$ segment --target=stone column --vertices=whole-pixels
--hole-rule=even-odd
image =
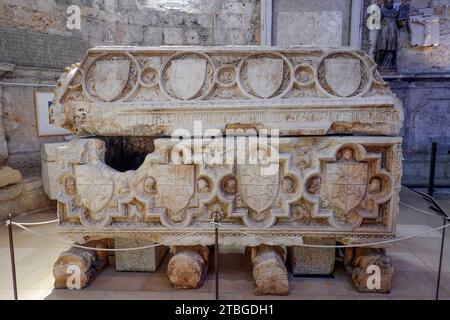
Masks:
[[[108,252],[91,250],[73,247],[68,250],[61,253],[53,267],[53,273],[55,280],[54,287],[58,289],[66,288],[75,289],[82,289],[88,286],[97,275],[99,273],[108,265]],[[103,240],[91,241],[84,244],[85,247],[102,248],[108,248],[107,238]]]
[[[251,248],[251,259],[253,267],[253,275],[255,283],[255,290],[254,288],[255,295],[288,295],[289,291],[289,286],[287,270],[285,266],[286,257],[286,253],[284,249],[277,246],[262,245]]]
[[[335,248],[315,248],[298,246],[288,247],[289,262],[290,261],[293,275],[329,275],[333,273],[335,264]],[[335,245],[335,241],[332,239],[311,239],[305,238],[304,241],[305,244],[319,245],[330,246]]]
[[[205,246],[196,245],[198,246],[175,246],[171,248],[171,252],[173,255],[169,262],[167,270],[167,274],[175,289],[194,289],[201,286],[206,275],[208,268],[209,249]]]
[[[391,260],[386,254],[384,249],[368,248],[347,248],[345,254],[345,258],[344,262],[348,272],[352,279],[357,291],[364,293],[389,293],[391,289],[391,284],[394,273],[394,269]],[[379,282],[375,277],[379,276]]]

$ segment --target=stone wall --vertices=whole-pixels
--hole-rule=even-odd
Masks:
[[[439,17],[440,28],[439,45],[432,47],[419,47],[410,45],[410,30],[406,27],[400,28],[397,61],[398,71],[381,74],[402,101],[405,109],[404,146],[404,171],[403,183],[414,185],[422,185],[428,183],[431,142],[435,141],[439,143],[436,173],[436,184],[450,185],[450,98],[450,2],[446,0],[403,0],[402,2],[410,4],[411,8],[410,14],[414,14],[419,9],[427,8]],[[368,28],[364,25],[362,29],[362,47],[366,52],[370,52],[370,33]],[[363,14],[371,3],[380,3],[380,0],[364,0]]]

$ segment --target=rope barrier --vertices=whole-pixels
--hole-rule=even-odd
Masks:
[[[20,225],[25,226],[32,226],[43,225],[55,223],[59,221],[60,220],[56,219],[54,220],[41,222],[27,223],[20,223]],[[9,222],[10,221],[5,222],[8,224]]]
[[[82,249],[111,252],[134,251],[143,250],[160,246],[167,245],[173,242],[185,239],[198,232],[199,231],[194,231],[176,239],[173,239],[163,243],[158,243],[146,246],[130,248],[121,248],[117,249],[89,247],[71,243],[71,242],[60,239],[55,240],[55,238],[49,236],[27,228],[26,226],[32,226],[49,224],[58,222],[58,219],[55,220],[31,223],[22,223],[12,222],[12,224],[39,237]],[[303,244],[296,244],[296,246],[314,248],[342,248],[365,247],[388,244],[406,240],[416,237],[419,237],[449,227],[450,223],[439,227],[419,233],[403,237],[369,243],[345,245],[325,245]],[[402,202],[399,203],[403,205],[419,212],[439,218],[445,219],[446,221],[450,221],[450,218],[441,217],[436,214],[426,211],[420,209]],[[236,229],[231,229],[230,231],[243,234],[249,237],[258,238],[265,241],[278,242],[268,238],[252,234]],[[215,222],[210,222],[211,225],[220,227],[222,224]],[[6,224],[10,224],[8,220]],[[285,244],[277,242],[281,245]]]
[[[173,242],[181,240],[191,236],[193,234],[198,233],[198,231],[194,231],[187,234],[181,237],[167,241],[168,242],[154,244],[146,246],[137,247],[131,248],[118,248],[120,249],[100,248],[90,247],[74,244],[71,242],[60,239],[56,239],[52,237],[46,235],[30,229],[26,227],[21,224],[14,222],[12,224],[39,237],[49,240],[57,242],[77,248],[90,250],[110,252],[133,251],[143,250],[169,244]]]
[[[377,245],[381,245],[391,243],[407,240],[415,237],[419,237],[439,230],[444,229],[450,226],[450,224],[447,224],[440,227],[411,235],[408,236],[381,241],[369,243],[356,244],[346,245],[327,245],[329,246],[324,245],[302,244],[296,244],[295,246],[314,248],[345,248],[364,247],[368,247]],[[232,231],[238,232],[246,235],[250,237],[259,238],[263,240],[273,242],[277,242],[272,239],[266,238],[260,236],[247,233],[239,230],[233,229]],[[286,244],[280,243],[278,245],[284,245]]]
[[[422,210],[413,206],[407,204],[402,202],[398,202],[401,204],[414,210],[425,214],[430,215],[434,217],[441,218],[445,220],[449,220],[450,222],[450,218],[445,217],[437,215],[438,214]]]

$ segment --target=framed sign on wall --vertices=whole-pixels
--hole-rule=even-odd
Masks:
[[[36,121],[37,132],[38,136],[70,135],[72,133],[66,129],[50,124],[49,113],[49,109],[52,103],[53,97],[54,96],[53,92],[36,90],[34,93]]]

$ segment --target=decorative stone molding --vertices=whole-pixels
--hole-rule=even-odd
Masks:
[[[54,102],[50,110],[52,123],[82,134],[158,136],[171,134],[176,128],[192,129],[193,121],[202,121],[206,129],[219,129],[223,134],[228,129],[246,129],[250,126],[257,131],[263,129],[279,129],[281,135],[303,135],[337,133],[356,133],[394,135],[399,133],[403,120],[403,114],[400,104],[376,71],[376,65],[368,55],[361,51],[346,49],[324,49],[313,47],[306,49],[292,49],[247,47],[191,48],[184,47],[100,47],[89,50],[81,64],[68,68],[58,83]]]
[[[394,236],[401,171],[401,138],[391,137],[300,137],[296,138],[281,138],[278,145],[270,145],[279,151],[280,161],[276,165],[276,172],[270,175],[263,175],[264,166],[260,164],[199,164],[191,163],[175,164],[172,158],[177,142],[166,139],[155,139],[155,152],[148,155],[142,166],[135,171],[118,172],[103,163],[104,143],[96,139],[73,140],[65,147],[57,149],[57,162],[61,168],[58,211],[60,219],[59,231],[66,235],[81,235],[85,232],[103,237],[105,232],[118,237],[124,232],[136,232],[135,237],[174,237],[178,234],[198,230],[199,234],[173,242],[174,245],[201,244],[213,244],[212,238],[199,240],[200,233],[212,231],[210,224],[211,213],[218,210],[223,215],[221,235],[229,243],[252,245],[288,238],[288,245],[302,244],[301,234],[307,234],[311,232],[346,238],[350,234],[375,238],[379,235]],[[258,231],[262,233],[262,239],[255,239],[237,232]],[[211,144],[204,143],[198,151],[205,155],[212,150]],[[235,138],[244,143],[248,144],[251,139],[242,137]],[[225,144],[226,140],[216,139],[215,145]],[[192,145],[192,159],[198,158]],[[291,238],[293,233],[300,237]]]

